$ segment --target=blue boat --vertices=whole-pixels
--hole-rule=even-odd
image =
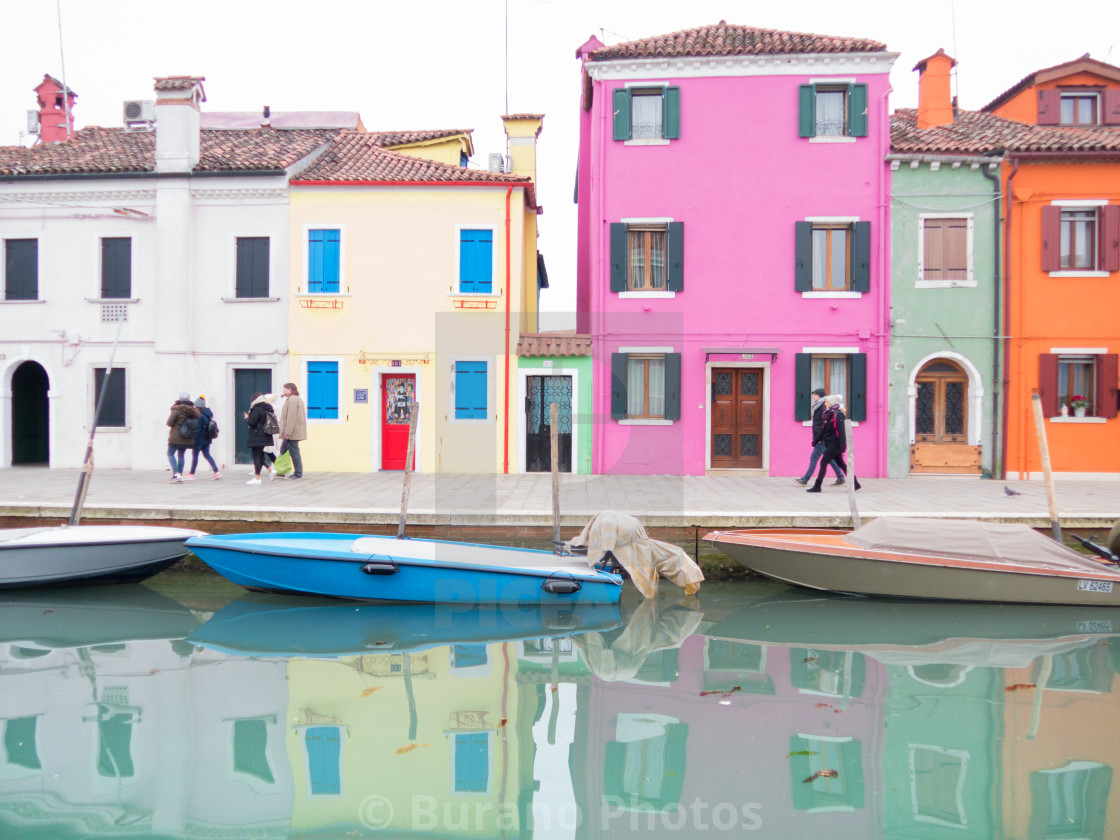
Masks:
[[[186,545],[210,567],[233,582],[252,590],[316,595],[325,597],[421,603],[486,604],[516,605],[521,604],[617,604],[621,595],[622,577],[590,566],[586,558],[530,549],[433,540],[333,533],[276,532],[200,536],[189,539]]]

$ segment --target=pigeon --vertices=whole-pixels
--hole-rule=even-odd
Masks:
[[[1007,496],[1016,496],[1021,495],[1021,493],[1012,489],[1005,484],[1004,491]]]

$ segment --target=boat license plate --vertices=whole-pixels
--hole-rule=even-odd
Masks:
[[[1078,590],[1085,591],[1107,593],[1111,593],[1113,589],[1113,584],[1111,581],[1089,580],[1078,580]]]
[[[1102,633],[1112,633],[1112,622],[1108,620],[1091,620],[1077,622],[1077,626],[1078,632],[1083,633],[1097,634]]]

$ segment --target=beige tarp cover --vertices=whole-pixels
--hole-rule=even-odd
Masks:
[[[601,680],[612,681],[631,679],[638,673],[648,656],[657,651],[679,648],[687,638],[695,633],[705,614],[685,604],[665,606],[652,598],[643,601],[627,621],[625,630],[618,636],[594,632],[575,635],[573,640],[588,668]]]
[[[867,549],[913,553],[925,555],[950,555],[955,557],[1014,563],[1033,567],[1100,571],[1112,568],[1068,548],[1025,525],[994,523],[972,520],[951,520],[881,517],[844,536],[845,541]]]
[[[649,598],[656,596],[659,575],[680,586],[690,595],[697,591],[704,577],[699,567],[684,550],[675,545],[650,538],[639,520],[634,517],[613,511],[603,511],[592,519],[578,536],[569,542],[569,546],[586,546],[588,563],[594,567],[609,550],[627,571],[643,596]]]

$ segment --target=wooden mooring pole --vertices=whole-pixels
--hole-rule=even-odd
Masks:
[[[845,413],[845,430],[847,443],[846,462],[848,469],[846,481],[853,530],[861,527],[861,521],[856,500],[855,489],[856,471],[855,467],[853,434],[851,421]]]
[[[1062,539],[1055,488],[1054,488],[1049,451],[1040,397],[1039,393],[1033,393],[1032,398],[1032,406],[1040,455],[1043,468],[1048,507],[1053,538],[1061,544]]]
[[[556,546],[561,542],[560,537],[559,472],[558,404],[553,401],[550,405],[550,436],[551,458],[552,502],[553,536],[553,542]]]
[[[404,470],[401,507],[397,538],[402,540],[405,535],[406,519],[410,489],[410,481],[415,449],[415,436],[419,405],[416,401],[410,401],[409,406],[410,414],[406,460]]]

